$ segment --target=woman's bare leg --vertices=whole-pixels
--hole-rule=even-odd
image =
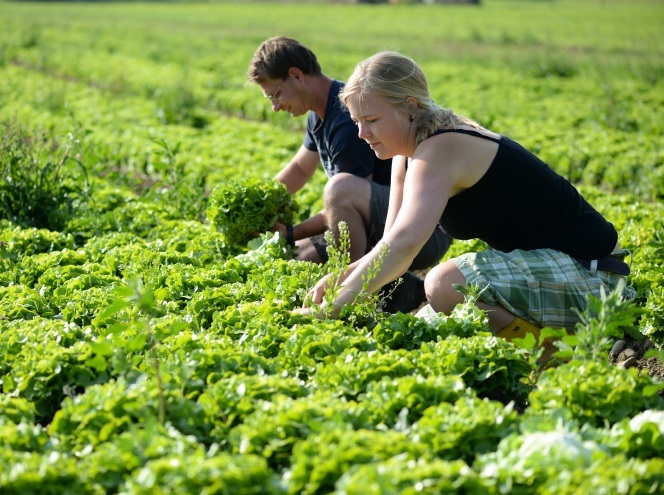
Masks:
[[[461,293],[454,289],[453,284],[465,286],[467,281],[457,266],[451,260],[438,265],[430,270],[425,279],[425,290],[428,302],[435,311],[449,315],[457,304],[463,303],[465,297]],[[515,315],[500,305],[491,305],[478,301],[477,306],[486,311],[489,318],[489,323],[491,331],[495,333],[505,328],[515,319]]]

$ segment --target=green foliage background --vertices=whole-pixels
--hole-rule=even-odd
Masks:
[[[0,96],[3,116],[19,115],[32,129],[46,126],[61,135],[72,131],[92,145],[88,160],[106,170],[113,167],[131,171],[154,167],[153,135],[172,141],[183,141],[182,157],[204,170],[209,186],[240,168],[271,175],[298,145],[304,120],[272,113],[257,88],[245,84],[246,66],[257,45],[267,37],[283,33],[300,39],[316,52],[327,74],[344,80],[358,61],[382,49],[395,49],[415,58],[425,69],[436,100],[528,145],[570,178],[652,198],[664,195],[662,167],[662,47],[661,24],[664,8],[660,1],[560,1],[542,2],[489,0],[480,6],[276,4],[166,4],[117,3],[101,4],[1,4],[0,65],[3,69]],[[250,147],[245,139],[233,139],[233,126],[238,133],[254,135]],[[250,120],[242,125],[229,124],[228,117]]]
[[[435,100],[527,145],[572,182],[617,226],[623,246],[633,251],[630,285],[636,290],[637,319],[629,312],[614,321],[633,321],[633,328],[610,327],[612,337],[625,330],[664,343],[664,59],[664,4],[656,0],[483,1],[481,6],[260,3],[0,3],[0,200],[0,492],[9,493],[263,493],[412,493],[415,488],[489,493],[583,493],[601,486],[608,492],[649,493],[664,486],[664,420],[658,382],[636,372],[581,358],[534,376],[522,350],[485,334],[485,316],[471,303],[458,308],[451,318],[426,322],[411,315],[384,315],[359,304],[338,321],[313,321],[290,314],[325,268],[291,261],[282,239],[265,237],[246,249],[230,245],[204,218],[210,191],[235,179],[270,179],[300,147],[305,120],[273,113],[257,87],[245,83],[246,66],[259,42],[280,33],[297,38],[315,50],[327,75],[345,80],[356,62],[384,48],[413,56],[426,71]],[[322,172],[296,197],[302,218],[321,206]],[[448,256],[483,247],[477,242],[455,242]],[[603,302],[608,314],[630,310]]]

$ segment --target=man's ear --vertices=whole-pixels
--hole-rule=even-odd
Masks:
[[[288,72],[289,76],[290,77],[295,79],[299,81],[302,81],[304,77],[304,73],[298,68],[296,67],[290,67]]]

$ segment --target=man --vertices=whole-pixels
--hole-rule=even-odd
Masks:
[[[280,36],[265,41],[258,47],[249,66],[248,79],[259,86],[270,101],[274,111],[286,111],[296,118],[308,112],[307,128],[303,144],[288,164],[277,174],[276,179],[285,184],[290,194],[295,194],[309,181],[321,163],[329,179],[323,194],[323,211],[295,226],[286,226],[278,223],[272,228],[284,234],[288,242],[297,246],[297,259],[321,263],[328,261],[324,233],[330,228],[338,239],[338,225],[342,220],[348,226],[351,262],[359,259],[375,245],[382,236],[388,210],[391,160],[378,160],[368,143],[358,137],[357,128],[339,102],[338,95],[345,83],[329,77],[323,73],[314,53],[294,39]],[[408,271],[402,283],[386,301],[385,311],[394,312],[408,312],[418,307],[425,299],[423,281]],[[411,269],[428,268],[439,262],[452,241],[441,229],[437,229],[412,263]],[[384,294],[388,296],[393,288],[385,287]]]

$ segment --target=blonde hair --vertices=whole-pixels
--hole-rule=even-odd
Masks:
[[[364,95],[369,94],[379,97],[391,105],[398,111],[412,116],[412,122],[416,129],[416,144],[419,144],[438,130],[454,128],[460,125],[483,129],[478,123],[466,117],[456,114],[450,109],[446,109],[436,104],[430,96],[426,76],[412,59],[396,52],[387,51],[376,54],[358,64],[339,95],[340,100],[347,106],[348,99],[355,98],[361,100]],[[417,105],[416,110],[406,103],[407,98],[415,98]]]

